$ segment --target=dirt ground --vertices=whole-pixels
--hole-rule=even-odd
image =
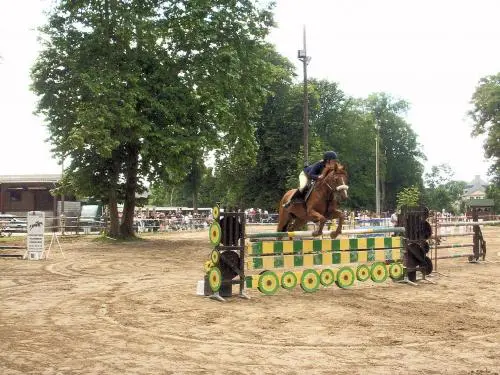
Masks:
[[[463,258],[439,261],[438,270],[443,274],[432,277],[435,284],[421,282],[418,287],[388,281],[382,284],[367,282],[345,290],[332,286],[311,294],[305,293],[298,287],[291,291],[280,290],[275,296],[265,296],[254,290],[247,291],[251,299],[245,300],[234,297],[224,304],[196,295],[196,283],[203,278],[203,265],[211,250],[207,232],[156,234],[128,244],[91,238],[62,239],[63,254],[53,249],[49,260],[35,261],[0,258],[0,374],[237,374],[454,374],[500,374],[500,227],[483,229],[488,246],[487,262],[471,265]]]

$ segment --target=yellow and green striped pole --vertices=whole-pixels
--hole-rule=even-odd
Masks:
[[[292,231],[290,232],[273,232],[251,233],[247,233],[246,236],[248,238],[263,238],[302,237],[311,237],[313,232],[314,231]],[[347,235],[365,234],[378,233],[405,233],[405,227],[373,227],[369,228],[351,229],[342,231],[342,234]],[[328,236],[336,231],[324,231],[322,236]]]

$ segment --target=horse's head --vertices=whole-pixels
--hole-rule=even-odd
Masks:
[[[348,180],[347,172],[343,165],[337,162],[331,167],[326,167],[323,173],[323,177],[322,181],[330,190],[336,196],[340,198],[339,200],[344,200],[348,198],[348,188],[349,188],[347,184]]]

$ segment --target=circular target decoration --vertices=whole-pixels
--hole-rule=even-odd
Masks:
[[[281,280],[281,284],[282,288],[287,289],[292,289],[296,287],[297,283],[297,276],[291,271],[287,271],[282,274]]]
[[[301,288],[306,292],[310,293],[314,292],[319,288],[320,282],[320,277],[317,271],[312,269],[307,269],[302,273],[301,280]]]
[[[213,292],[218,292],[220,289],[222,282],[222,278],[221,271],[216,267],[212,267],[208,273],[208,278],[210,287]]]
[[[334,274],[332,270],[330,269],[325,269],[321,271],[320,276],[320,283],[324,286],[330,286],[334,281]]]
[[[218,265],[220,258],[220,253],[217,249],[213,249],[210,255],[210,260],[214,265]]]
[[[341,288],[345,288],[349,287],[353,285],[355,279],[355,275],[353,270],[349,267],[344,267],[340,268],[337,274],[336,284]]]
[[[207,260],[204,264],[204,268],[205,272],[207,272],[208,273],[213,266],[214,268],[214,264],[210,261],[212,260]]]
[[[275,293],[279,287],[279,283],[277,275],[274,272],[270,271],[264,271],[264,272],[260,274],[258,284],[258,290],[262,293],[267,295],[271,295]]]
[[[389,267],[389,275],[391,279],[396,280],[400,280],[403,276],[403,267],[401,263],[391,263]]]
[[[210,225],[209,232],[209,238],[212,245],[216,246],[220,243],[221,239],[221,228],[219,224],[220,223],[214,222]]]
[[[377,283],[384,282],[387,278],[388,275],[387,270],[385,263],[381,262],[377,262],[372,264],[371,269],[371,277],[372,281],[377,282]]]
[[[219,218],[220,212],[219,206],[214,206],[212,210],[212,215],[215,221],[216,220]]]
[[[357,280],[362,282],[367,281],[370,277],[370,269],[367,265],[363,264],[361,265],[359,265],[356,270],[356,278]]]

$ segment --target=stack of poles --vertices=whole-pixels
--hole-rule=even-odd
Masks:
[[[26,246],[5,245],[4,245],[1,245],[0,247],[0,251],[5,250],[26,250]],[[17,258],[22,259],[23,257],[23,255],[22,254],[18,254],[6,253],[0,252],[0,258]]]

